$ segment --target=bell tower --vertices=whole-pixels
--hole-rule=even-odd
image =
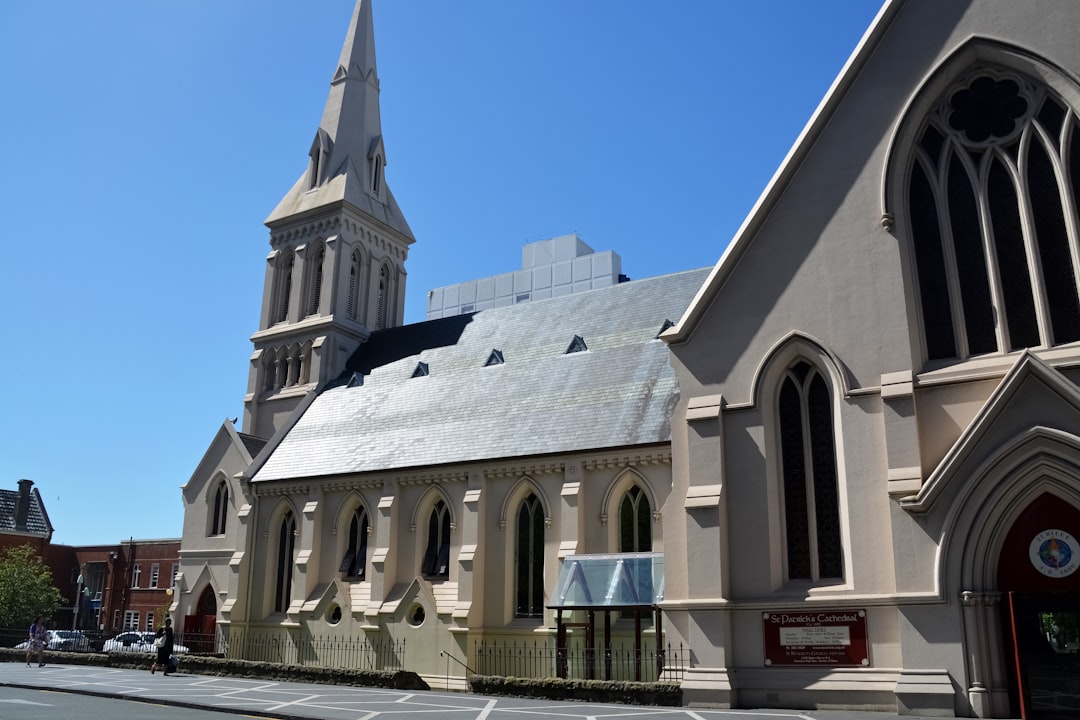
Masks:
[[[265,221],[271,235],[259,329],[254,335],[243,427],[245,433],[268,439],[309,392],[340,375],[349,356],[374,330],[403,324],[406,253],[415,239],[385,180],[386,153],[382,139],[371,0],[357,0],[323,115],[308,152],[307,168]]]

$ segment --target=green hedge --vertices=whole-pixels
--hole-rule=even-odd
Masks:
[[[307,682],[321,684],[348,685],[404,690],[429,690],[428,686],[417,674],[406,671],[375,671],[293,665],[237,660],[207,656],[182,655],[180,659],[180,672],[214,676],[237,677],[268,680]],[[142,669],[149,670],[154,658],[150,653],[82,653],[45,651],[46,664],[84,665],[104,667]],[[0,662],[25,662],[25,651],[0,648]]]
[[[549,699],[659,706],[682,706],[682,694],[678,684],[667,682],[628,682],[593,680],[575,680],[554,678],[534,679],[494,676],[472,675],[468,680],[470,689],[479,694]]]

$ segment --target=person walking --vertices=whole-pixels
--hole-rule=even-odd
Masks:
[[[163,675],[168,676],[171,670],[170,658],[173,652],[174,646],[174,636],[171,618],[166,618],[164,622],[164,626],[158,629],[155,636],[156,659],[151,668],[151,673],[154,674],[159,664],[162,665]]]
[[[30,625],[27,647],[26,661],[27,667],[31,667],[31,658],[36,655],[39,667],[44,667],[44,651],[47,638],[47,631],[43,616],[38,616],[34,623]]]

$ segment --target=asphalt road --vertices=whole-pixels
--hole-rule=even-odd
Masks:
[[[405,691],[191,675],[182,672],[168,677],[141,670],[65,665],[27,668],[22,662],[0,663],[0,720],[54,720],[58,718],[84,720],[148,719],[167,718],[174,720],[232,718],[240,716],[294,720],[542,720],[546,718],[571,718],[583,720],[900,720],[895,714],[834,711],[735,710],[647,707],[493,697],[458,693]],[[902,720],[918,720],[907,715]]]
[[[238,714],[215,712],[202,709],[180,708],[123,699],[96,697],[73,693],[5,687],[0,689],[0,717],[4,720],[57,720],[61,718],[77,718],[81,720],[116,720],[121,717],[127,720],[237,720]]]

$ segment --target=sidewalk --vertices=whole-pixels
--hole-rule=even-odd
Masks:
[[[483,696],[460,693],[406,691],[296,683],[185,674],[182,667],[177,674],[165,677],[142,670],[66,665],[27,668],[24,663],[0,663],[0,686],[76,693],[287,720],[403,720],[418,713],[436,717],[440,720],[531,720],[572,717],[605,720],[630,717],[636,720],[761,720],[900,720],[895,714],[845,711],[725,710],[609,705]]]

